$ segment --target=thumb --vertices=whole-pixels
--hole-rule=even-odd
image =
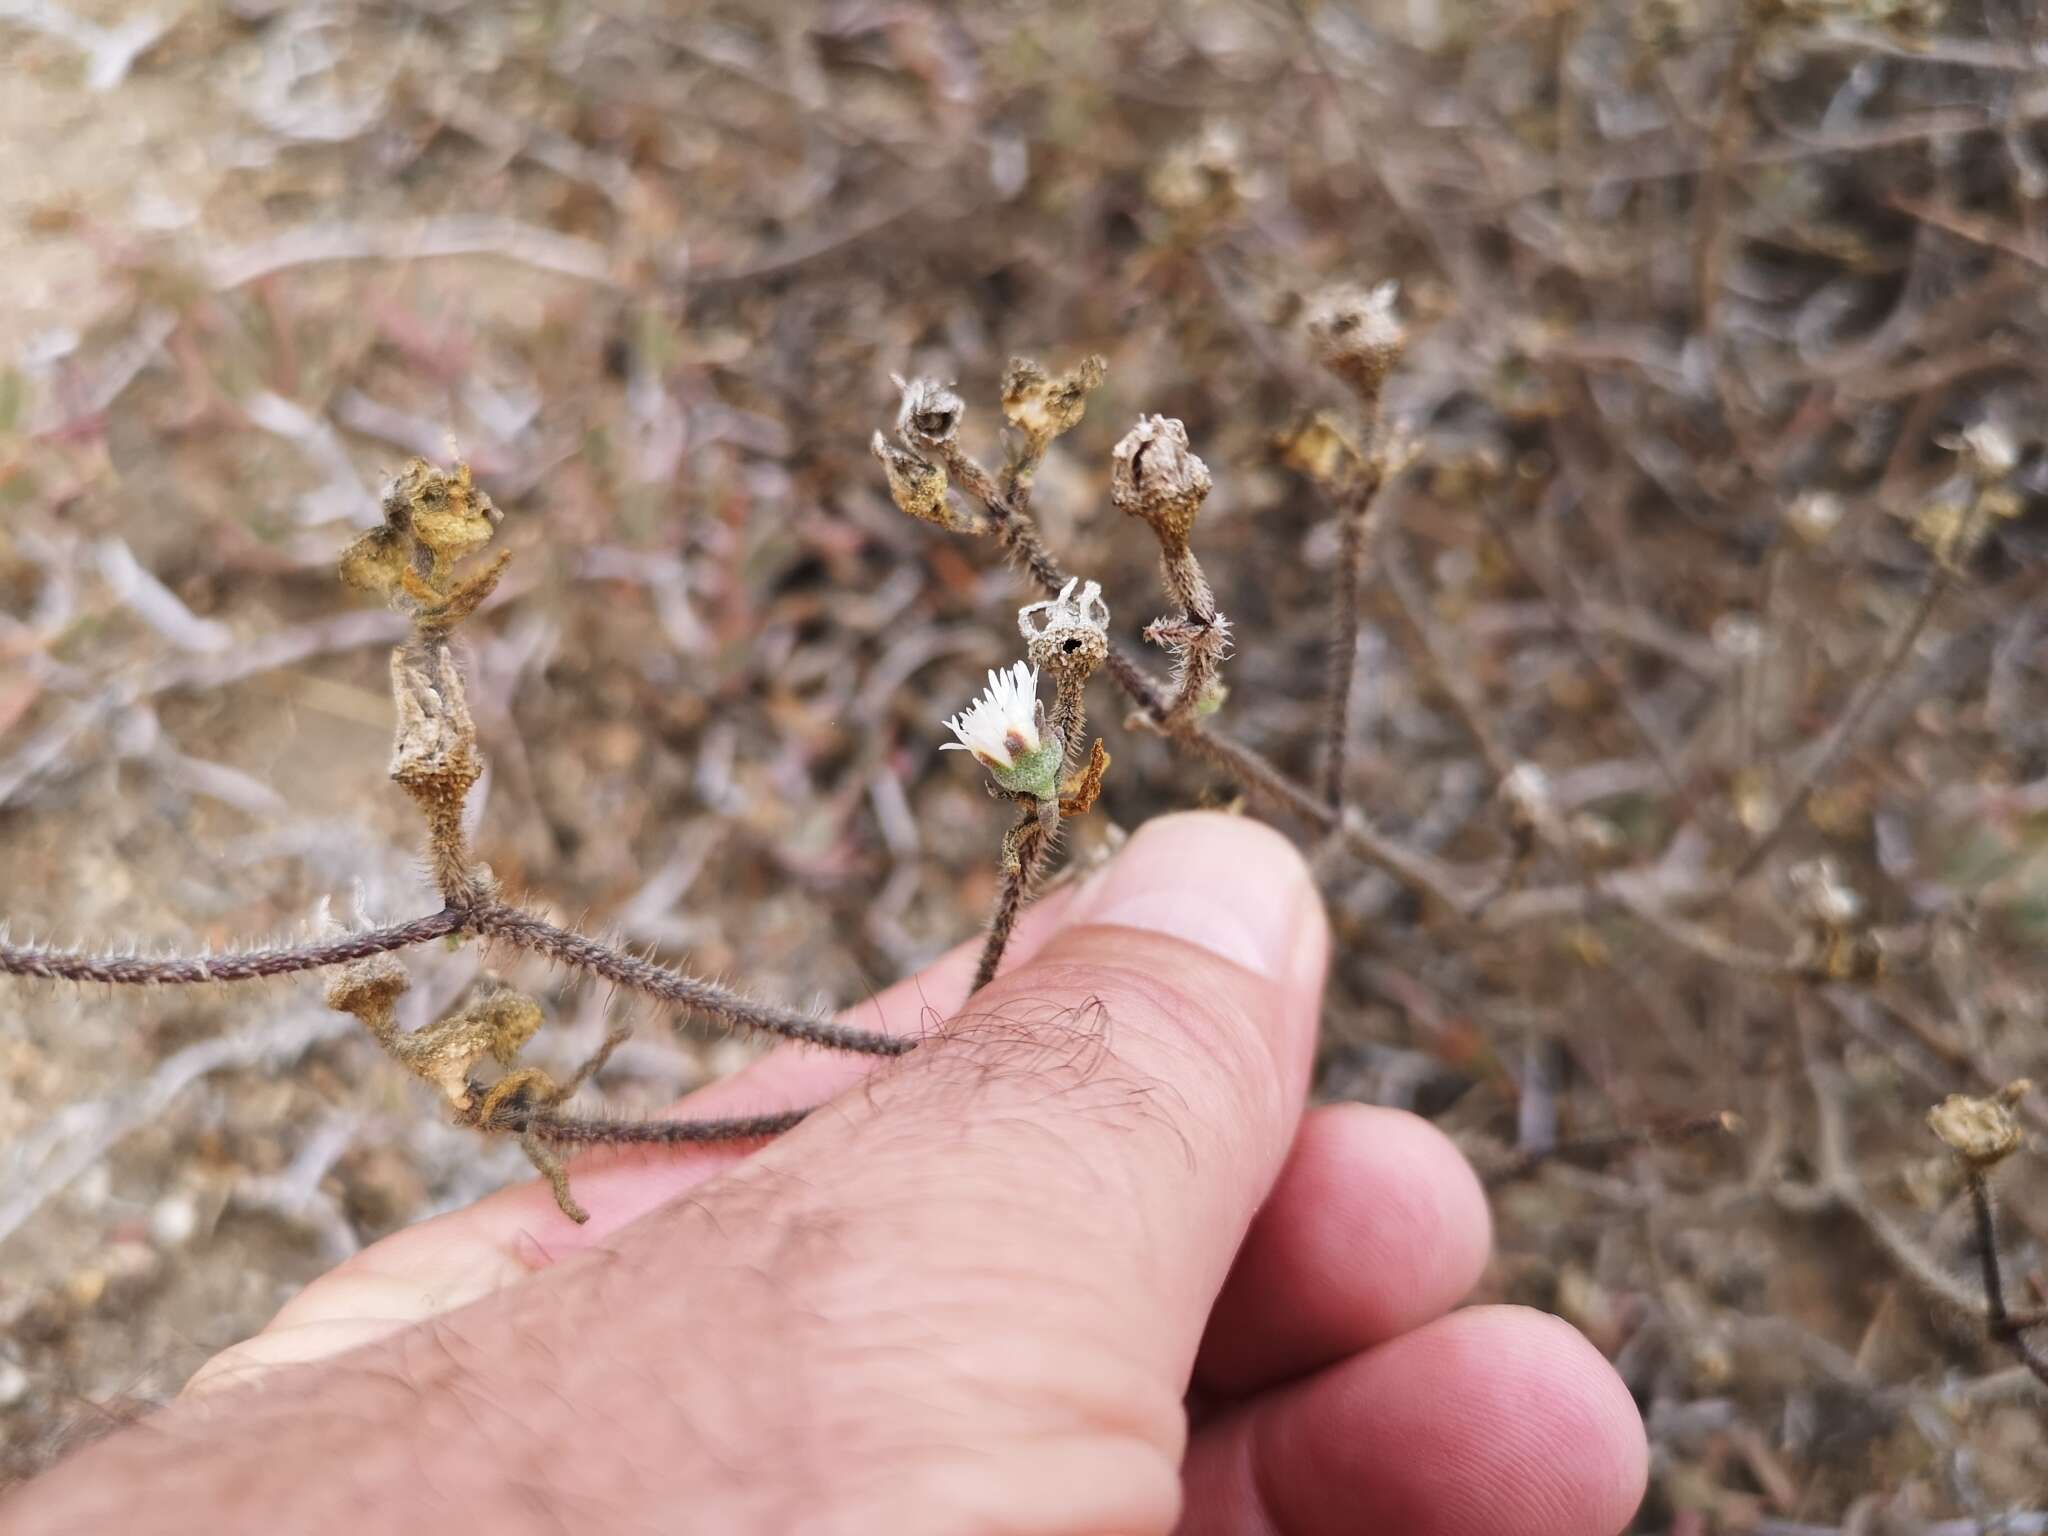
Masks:
[[[1059,1236],[1077,1264],[1117,1279],[1131,1311],[1174,1370],[1186,1359],[1252,1215],[1279,1172],[1303,1107],[1327,958],[1327,928],[1313,880],[1294,846],[1264,824],[1232,816],[1197,812],[1152,820],[1077,900],[1054,935],[1025,962],[983,990],[898,1067],[862,1090],[863,1113],[888,1115],[909,1156],[928,1160],[915,1185],[937,1220],[958,1233],[989,1224],[987,1179],[1014,1178],[1003,1223],[1032,1243]]]

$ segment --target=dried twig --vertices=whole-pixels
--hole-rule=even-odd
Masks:
[[[1953,572],[1946,564],[1937,564],[1929,575],[1914,606],[1895,631],[1854,696],[1801,769],[1795,787],[1772,822],[1752,841],[1731,870],[1731,882],[1740,882],[1759,867],[1803,813],[1816,789],[1822,784],[1855,739],[1870,712],[1895,679],[1952,580]]]
[[[1349,739],[1349,707],[1358,645],[1364,566],[1371,513],[1379,491],[1413,453],[1409,444],[1386,441],[1382,426],[1382,398],[1386,380],[1405,352],[1408,335],[1393,311],[1397,289],[1390,282],[1368,291],[1342,285],[1318,295],[1309,308],[1305,329],[1318,362],[1354,392],[1361,426],[1355,440],[1331,419],[1318,416],[1287,442],[1292,455],[1329,493],[1337,511],[1340,551],[1330,608],[1329,663],[1324,695],[1321,787],[1326,805],[1342,814]]]

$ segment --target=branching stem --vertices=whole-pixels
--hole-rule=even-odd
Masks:
[[[0,973],[38,979],[122,985],[189,985],[262,980],[329,968],[466,932],[495,937],[737,1028],[756,1030],[814,1045],[872,1055],[898,1055],[913,1048],[915,1041],[841,1026],[829,1020],[751,999],[730,989],[614,949],[513,906],[493,900],[465,910],[451,907],[406,923],[337,936],[304,945],[155,958],[0,944]]]
[[[1482,891],[1443,860],[1400,844],[1354,810],[1340,817],[1337,811],[1257,751],[1199,719],[1183,719],[1169,730],[1170,694],[1128,651],[1111,642],[1104,668],[1143,716],[1177,745],[1209,763],[1250,793],[1322,832],[1340,834],[1351,852],[1463,915],[1477,910]],[[994,521],[997,541],[1007,556],[1049,597],[1057,595],[1070,579],[1044,542],[1036,524],[996,493],[993,479],[970,457],[956,449],[947,460],[955,479],[984,502]]]

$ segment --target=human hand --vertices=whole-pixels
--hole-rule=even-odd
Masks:
[[[1602,1358],[1563,1322],[1513,1307],[1449,1310],[1479,1277],[1490,1235],[1482,1190],[1450,1142],[1419,1118],[1354,1104],[1302,1111],[1328,946],[1320,902],[1292,846],[1251,821],[1190,814],[1150,822],[1106,870],[1027,913],[1002,976],[962,1011],[975,956],[966,948],[848,1015],[865,1026],[911,1031],[931,1009],[946,1020],[916,1052],[881,1066],[785,1049],[684,1101],[684,1114],[733,1114],[831,1102],[770,1147],[600,1154],[573,1171],[590,1223],[574,1227],[540,1184],[520,1186],[377,1243],[306,1290],[260,1335],[210,1362],[177,1406],[63,1464],[0,1510],[8,1532],[518,1532],[1202,1533],[1605,1536],[1624,1527],[1644,1484],[1646,1451],[1632,1401]]]

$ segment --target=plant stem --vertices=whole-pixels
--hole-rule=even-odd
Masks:
[[[27,946],[0,945],[0,973],[43,979],[122,985],[197,984],[259,980],[330,967],[431,941],[461,931],[470,921],[469,914],[451,907],[406,923],[339,936],[307,944],[154,959]]]
[[[1323,733],[1322,786],[1324,803],[1334,812],[1342,812],[1348,751],[1350,698],[1356,669],[1365,542],[1365,508],[1347,500],[1338,517],[1341,545],[1332,603]]]
[[[798,1124],[810,1111],[806,1109],[754,1116],[695,1120],[588,1118],[565,1116],[537,1107],[507,1104],[477,1129],[535,1137],[545,1142],[580,1145],[679,1145],[766,1139],[780,1134]]]
[[[2006,1348],[2042,1383],[2048,1386],[2048,1359],[2035,1350],[2024,1336],[2021,1323],[2008,1313],[1996,1233],[1995,1212],[1985,1169],[1969,1160],[1961,1160],[1976,1224],[1985,1298],[1986,1325],[1991,1338]]]
[[[721,986],[620,951],[499,901],[473,908],[468,922],[481,935],[497,938],[632,989],[707,1016],[729,1027],[762,1031],[807,1044],[869,1055],[894,1056],[913,1050],[916,1040],[851,1028],[817,1016],[760,1002]]]
[[[1913,610],[1897,630],[1865,682],[1826,736],[1817,752],[1800,773],[1796,789],[1774,821],[1747,849],[1731,872],[1730,884],[1740,882],[1756,869],[1782,839],[1803,812],[1812,795],[1855,738],[1868,715],[1893,680],[1922,633],[1951,582],[1953,573],[1945,563],[1936,563]]]

